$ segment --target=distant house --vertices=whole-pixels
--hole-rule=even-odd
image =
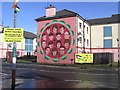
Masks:
[[[25,45],[24,49],[25,47],[24,51],[25,49],[25,54],[24,55],[30,56],[31,55],[35,55],[36,53],[36,48],[37,50],[36,45],[36,34],[30,32],[24,31],[24,37],[25,41]]]
[[[35,57],[36,53],[36,34],[32,33],[33,32],[24,31],[24,37],[23,42],[17,42],[17,57],[28,56],[34,55]],[[11,43],[7,42],[3,42],[3,32],[0,33],[0,39],[1,37],[0,42],[0,58],[9,58],[9,55],[13,55],[12,54],[13,43],[9,42]],[[2,30],[2,27],[1,28]]]

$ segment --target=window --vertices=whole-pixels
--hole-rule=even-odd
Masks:
[[[33,46],[31,45],[29,46],[29,50],[33,51],[31,50],[33,50]]]
[[[25,45],[25,50],[28,51],[32,51],[33,49],[33,45]]]
[[[80,30],[82,26],[82,25],[80,22],[79,24]]]
[[[30,40],[30,44],[33,44],[33,40],[31,38]]]
[[[88,26],[87,28],[87,35],[88,33]]]
[[[89,46],[89,40],[87,38],[87,46]]]
[[[79,37],[80,43],[82,43],[82,37]]]
[[[33,44],[33,40],[31,39],[25,39],[25,43],[29,44]]]
[[[104,37],[112,37],[112,27],[110,26],[105,26],[104,29]]]
[[[107,39],[105,40],[104,41],[104,48],[112,48],[112,39]]]
[[[85,26],[84,24],[84,28],[85,30]]]
[[[28,45],[25,45],[25,50],[29,50]]]
[[[28,43],[28,39],[25,39],[25,43]]]

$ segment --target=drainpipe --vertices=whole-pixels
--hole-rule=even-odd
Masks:
[[[92,53],[91,46],[91,24],[90,27],[90,53]]]
[[[84,29],[85,31],[84,27],[84,24],[85,20],[83,20],[83,53],[85,53],[85,34]]]
[[[77,50],[77,54],[78,52],[78,17],[76,15],[76,33],[77,31],[76,36],[77,48],[76,46]]]

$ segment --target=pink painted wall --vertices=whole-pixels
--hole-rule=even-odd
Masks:
[[[62,60],[60,56],[58,59],[58,62],[54,62],[52,59],[54,58],[50,57],[50,58],[48,61],[45,57],[44,58],[45,54],[41,54],[40,51],[42,48],[43,50],[42,46],[40,45],[41,46],[37,46],[37,62],[40,63],[50,63],[59,64],[57,63],[64,64],[72,64],[70,63],[74,64],[74,61],[71,62],[71,59],[75,60],[74,59],[74,55],[76,51],[76,44],[75,42],[73,46],[71,42],[70,47],[71,48],[73,49],[71,53],[69,54],[67,53],[64,55],[68,57],[64,60]],[[57,20],[59,24],[60,21],[64,21],[66,25],[67,24],[70,25],[70,31],[71,29],[74,33],[73,37],[72,35],[71,34],[71,39],[74,38],[75,41],[76,37],[76,17],[71,17],[67,18],[55,19],[54,20]],[[44,21],[39,21],[38,23],[37,38],[37,44],[39,41],[41,45],[41,42],[41,38],[42,37],[38,38],[40,34],[42,35],[43,31],[42,33],[40,32],[43,27],[46,28],[46,26],[47,28],[46,23],[50,23],[51,26],[53,23],[52,21],[54,21],[52,20],[46,20]]]
[[[105,52],[109,52],[114,54],[114,62],[118,62],[118,49],[116,48],[111,49],[107,49],[101,48],[103,49],[97,48],[92,48],[92,53],[98,53],[103,52],[101,53]]]

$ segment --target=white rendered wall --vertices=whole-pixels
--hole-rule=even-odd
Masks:
[[[76,27],[77,27],[77,33],[81,33],[81,35],[80,34],[76,34],[76,36],[78,38],[82,37],[82,42],[80,43],[80,41],[76,39],[76,44],[78,48],[76,49],[77,52],[80,53],[83,51],[83,45],[85,44],[85,52],[90,52],[90,25],[88,23],[83,21],[83,19],[77,17],[77,26]],[[85,38],[85,42],[83,42],[83,38]],[[87,38],[89,42],[87,46]],[[79,24],[81,23],[81,29]],[[87,27],[88,27],[88,32],[87,32]],[[85,28],[83,29],[84,26],[85,25]],[[85,32],[83,33],[83,32]],[[84,24],[84,25],[83,25]],[[83,31],[84,30],[84,31]],[[87,48],[87,49],[86,49]]]
[[[105,40],[103,39],[112,39],[112,43],[113,47],[117,47],[117,40],[116,40],[118,37],[118,24],[107,24],[103,25],[95,25],[91,26],[91,47],[94,48],[104,48],[104,46],[102,45],[104,45],[103,41]],[[112,37],[104,37],[103,32],[104,32],[103,29],[104,26],[112,26]]]

